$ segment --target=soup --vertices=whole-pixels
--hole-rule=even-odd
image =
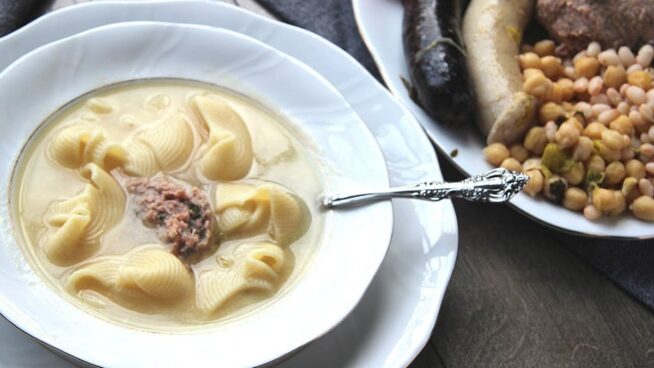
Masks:
[[[32,264],[59,291],[93,313],[119,323],[151,329],[205,324],[243,315],[278,297],[302,272],[321,243],[323,220],[314,200],[322,190],[317,167],[301,136],[279,117],[248,98],[220,88],[199,83],[173,80],[153,80],[132,82],[107,87],[75,101],[49,119],[29,141],[19,159],[14,178],[14,208],[22,245]]]

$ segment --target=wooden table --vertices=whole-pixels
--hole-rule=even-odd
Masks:
[[[562,245],[553,231],[528,219],[504,205],[482,205],[459,201],[454,203],[459,223],[460,239],[458,258],[431,340],[412,364],[410,368],[439,367],[654,367],[654,314]],[[263,15],[273,17],[253,0],[227,0],[232,3]],[[458,181],[462,175],[440,156],[445,179]],[[89,0],[55,0],[53,9]]]

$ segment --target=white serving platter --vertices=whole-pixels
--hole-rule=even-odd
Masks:
[[[391,91],[411,112],[421,124],[429,136],[442,153],[463,172],[468,175],[480,174],[492,168],[483,158],[483,151],[485,140],[477,130],[473,121],[468,126],[457,130],[447,129],[436,122],[414,103],[402,81],[402,77],[408,79],[409,73],[407,64],[405,60],[402,42],[402,30],[403,8],[401,1],[393,0],[352,0],[356,20],[359,30],[375,61],[385,82]],[[522,213],[541,223],[562,231],[579,235],[596,237],[630,239],[646,239],[654,237],[654,228],[652,224],[641,221],[628,214],[615,218],[605,218],[600,221],[590,221],[582,215],[546,201],[541,198],[534,198],[522,193],[511,199],[511,205]]]

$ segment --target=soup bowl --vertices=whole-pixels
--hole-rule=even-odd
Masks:
[[[42,47],[17,60],[0,74],[0,148],[4,154],[0,162],[1,217],[0,260],[0,313],[17,327],[53,349],[87,363],[102,366],[177,366],[214,364],[225,367],[249,367],[262,365],[284,356],[324,334],[341,321],[359,302],[388,250],[393,220],[391,202],[383,202],[352,209],[325,212],[322,238],[311,260],[297,280],[272,301],[243,316],[203,326],[161,331],[146,330],[115,323],[84,310],[57,291],[34,268],[19,243],[12,200],[16,191],[12,174],[23,147],[49,116],[71,101],[101,87],[127,81],[161,78],[192,80],[222,87],[252,98],[284,118],[294,131],[306,138],[308,151],[316,163],[325,193],[384,188],[388,186],[388,177],[383,157],[371,133],[339,93],[320,75],[296,60],[258,41],[230,31],[201,26],[145,22],[130,22],[96,28]]]

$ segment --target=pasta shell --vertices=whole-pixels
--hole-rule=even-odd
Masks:
[[[44,243],[43,248],[45,254],[50,261],[59,265],[68,263],[72,259],[79,259],[79,253],[87,253],[79,249],[79,245],[83,243],[87,227],[91,219],[91,214],[86,206],[81,205],[74,209],[69,213],[55,215],[50,220],[50,224],[58,227],[58,230],[48,237]]]
[[[99,246],[102,235],[119,222],[122,217],[125,206],[125,195],[122,189],[112,176],[95,164],[91,163],[81,169],[82,177],[89,182],[80,194],[73,198],[53,205],[47,221],[51,229],[45,236],[43,247],[45,254],[52,263],[62,266],[76,263],[87,258],[95,252]]]
[[[125,264],[121,266],[117,283],[118,288],[134,287],[140,289],[146,294],[156,299],[168,299],[181,298],[187,294],[192,290],[194,281],[191,274],[178,258],[166,251],[157,249],[134,253]]]
[[[50,152],[55,162],[64,167],[72,169],[77,169],[88,163],[94,163],[107,171],[124,164],[127,159],[127,153],[121,145],[111,141],[107,138],[104,130],[99,126],[83,124],[77,124],[65,128],[54,137],[50,146]]]
[[[76,293],[82,290],[88,289],[101,290],[106,290],[112,288],[115,284],[118,274],[118,266],[116,262],[112,260],[110,261],[104,260],[84,266],[71,274],[66,283],[68,289]]]
[[[160,171],[167,172],[179,169],[189,158],[193,150],[193,132],[185,115],[179,111],[172,111],[164,116],[160,121],[136,133],[132,141],[128,143],[129,161],[125,166],[125,170],[128,174],[142,176],[150,176]]]
[[[245,184],[219,184],[215,191],[215,209],[217,224],[221,232],[225,235],[241,236],[256,233],[267,233],[280,245],[288,245],[304,234],[308,221],[304,218],[309,215],[304,203],[281,186],[273,184],[267,184],[256,186]]]
[[[255,244],[248,244],[241,248],[237,254],[234,264],[227,268],[221,268],[205,273],[199,280],[198,284],[197,305],[200,310],[209,314],[215,313],[219,308],[232,298],[242,292],[254,290],[265,292],[273,292],[276,288],[276,282],[279,277],[279,272],[285,261],[285,256],[283,250],[274,244],[266,243],[257,243]]]
[[[162,249],[152,249],[150,245],[146,245],[121,257],[107,257],[97,262],[82,267],[71,274],[67,281],[68,288],[75,292],[86,289],[93,289],[113,299],[119,303],[123,301],[148,303],[154,299],[164,302],[175,301],[193,292],[194,284],[194,278],[191,272],[173,255]]]
[[[203,175],[210,180],[235,180],[243,178],[249,172],[253,159],[252,143],[250,134],[240,115],[223,100],[215,96],[197,96],[192,101],[201,120],[209,132],[206,152],[200,162],[200,168]]]
[[[302,212],[299,201],[287,192],[276,186],[270,186],[268,189],[270,194],[271,222],[270,226],[271,236],[280,244],[288,244],[297,239],[299,234],[303,232],[301,228],[303,223]]]

